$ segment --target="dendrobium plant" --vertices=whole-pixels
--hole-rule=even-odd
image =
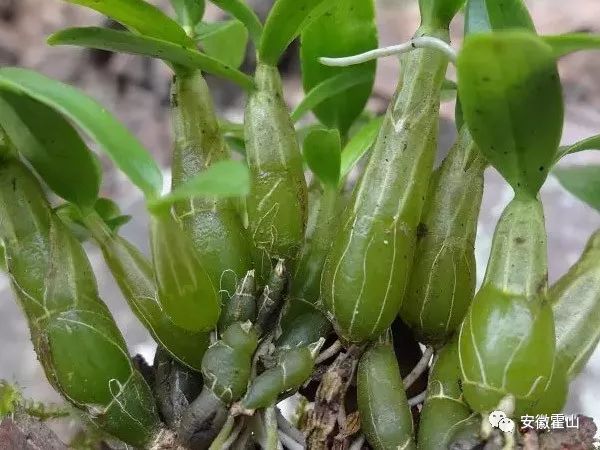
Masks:
[[[587,34],[539,36],[522,0],[419,0],[421,24],[409,42],[378,49],[374,0],[276,0],[263,23],[244,0],[213,0],[230,18],[220,22],[204,22],[204,0],[171,0],[175,18],[143,0],[66,0],[97,11],[122,24],[125,30],[91,27],[61,29],[48,38],[49,45],[72,45],[161,59],[172,69],[172,187],[164,193],[162,171],[139,141],[103,107],[77,89],[27,69],[0,67],[0,236],[5,271],[28,322],[35,351],[51,385],[106,435],[138,448],[227,449],[363,448],[428,450],[450,448],[470,433],[480,447],[495,434],[487,415],[500,411],[505,421],[526,414],[561,412],[571,380],[583,369],[600,337],[600,234],[594,234],[579,261],[555,284],[549,287],[545,220],[539,190],[551,173],[572,193],[600,212],[600,166],[554,168],[569,153],[600,148],[598,136],[561,148],[564,106],[556,59],[570,52],[600,47],[600,37]],[[94,273],[80,242],[88,239],[97,245],[131,309],[158,344],[155,359],[143,373],[133,361],[111,313],[98,294]],[[120,235],[119,227],[128,221],[115,200],[99,197],[102,172],[90,141],[142,192],[150,219],[150,259]],[[483,284],[476,290],[475,236],[484,187],[483,172],[491,165],[515,191],[497,224]],[[402,72],[386,113],[379,117],[365,109],[373,87],[377,58],[399,54]],[[244,123],[230,123],[217,115],[204,74],[219,76],[245,91]],[[293,40],[299,39],[304,99],[290,112],[277,64]],[[435,168],[440,104],[449,92],[456,96],[457,140],[439,168]],[[450,44],[449,22],[464,9],[466,33],[460,49]],[[258,58],[253,75],[239,70],[249,41]],[[522,437],[514,425],[500,436],[501,448],[516,448]],[[445,79],[448,65],[456,66],[457,82]]]

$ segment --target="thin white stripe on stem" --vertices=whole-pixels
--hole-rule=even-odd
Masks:
[[[375,59],[388,56],[397,55],[409,52],[419,48],[426,48],[438,50],[445,54],[454,65],[456,63],[457,53],[448,43],[441,39],[430,36],[420,36],[412,39],[401,44],[375,49],[364,53],[346,57],[333,58],[327,57],[322,57],[318,60],[323,64],[329,66],[338,66],[342,67],[359,64]]]

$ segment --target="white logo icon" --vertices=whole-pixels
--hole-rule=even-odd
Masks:
[[[499,427],[499,422],[503,419],[507,417],[505,413],[502,411],[497,410],[490,413],[489,417],[489,421],[491,425],[495,428]]]
[[[500,430],[506,433],[510,433],[514,432],[515,428],[515,422],[510,419],[505,417],[500,420],[498,426]]]
[[[506,433],[512,433],[515,429],[515,425],[514,421],[507,417],[503,411],[497,410],[490,413],[489,418],[489,422],[494,428],[498,428],[502,431]]]

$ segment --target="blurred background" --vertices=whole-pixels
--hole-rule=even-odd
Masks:
[[[0,0],[0,66],[17,65],[33,69],[79,87],[102,103],[126,124],[167,170],[171,151],[168,108],[170,73],[164,63],[132,56],[68,47],[50,47],[44,42],[47,35],[61,27],[108,24],[103,17],[84,8],[73,6],[59,0]],[[600,227],[600,215],[562,189],[556,180],[550,177],[542,191],[547,220],[551,283],[560,277],[579,256],[590,234]],[[0,274],[0,378],[16,383],[23,389],[25,396],[44,401],[60,401],[47,382],[33,352],[26,323],[11,295],[6,277]],[[600,132],[600,52],[573,54],[561,60],[560,67],[567,109],[563,143],[569,143]],[[529,0],[531,11],[539,32],[546,34],[579,31],[600,33],[600,1],[593,0]],[[92,245],[86,245],[90,258],[95,268],[102,297],[110,307],[133,353],[141,353],[151,361],[155,346],[149,335],[131,313],[103,263],[101,255]],[[117,200],[125,213],[135,218],[122,229],[123,235],[147,252],[147,217],[139,193],[104,159],[105,175],[102,194]],[[486,185],[477,239],[478,275],[483,276],[496,221],[511,196],[511,191],[495,171],[487,170]],[[418,25],[418,9],[415,0],[377,0],[380,45],[390,45],[410,38]],[[600,349],[572,386],[566,413],[581,413],[594,417],[600,424]],[[399,68],[396,58],[379,60],[375,89],[369,108],[383,113],[395,88]],[[242,120],[244,99],[238,88],[228,83],[208,79],[219,111],[230,120]],[[293,107],[302,97],[296,46],[282,61],[288,103]],[[453,122],[454,103],[443,103],[440,133],[440,160],[452,143],[456,134]],[[600,152],[591,151],[569,156],[560,164],[581,165],[600,162]],[[463,21],[458,17],[452,25],[453,45],[459,47]],[[272,2],[268,0],[249,0],[259,12],[266,12]],[[218,19],[221,12],[208,6],[207,17]],[[168,10],[168,0],[151,1]],[[69,431],[62,426],[62,434]]]

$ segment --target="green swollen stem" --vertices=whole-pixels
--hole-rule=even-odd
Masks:
[[[362,429],[370,445],[376,450],[401,449],[415,449],[412,416],[408,403],[397,361],[392,346],[388,344],[376,343],[363,354],[358,364],[357,381],[358,410],[360,414]]]
[[[284,331],[289,323],[301,315],[314,311],[320,296],[320,280],[324,261],[335,231],[334,222],[341,202],[339,191],[329,186],[323,186],[318,181],[314,180],[309,188],[309,214],[305,239],[301,250],[296,268],[290,284],[290,290],[282,322]]]
[[[82,217],[82,221],[102,251],[105,261],[129,306],[135,315],[149,332],[155,341],[181,363],[199,372],[201,368],[202,357],[209,344],[208,334],[203,332],[192,332],[175,325],[164,313],[158,301],[158,292],[151,264],[140,251],[127,241],[111,231],[98,214],[94,212]]]
[[[421,415],[417,441],[419,450],[435,450],[439,448],[447,448],[450,444],[455,431],[460,425],[472,415],[470,409],[464,400],[460,384],[460,375],[457,340],[454,339],[443,347],[436,356],[431,370],[424,404]]]
[[[270,270],[271,258],[283,258],[291,266],[296,258],[304,236],[307,214],[307,189],[304,175],[302,158],[293,125],[288,111],[283,99],[282,82],[277,68],[259,62],[255,76],[257,87],[250,95],[246,106],[244,128],[247,161],[251,174],[251,191],[246,201],[251,237],[257,250],[263,255],[259,272],[264,273]]]
[[[430,184],[426,203],[418,229],[415,257],[400,315],[402,319],[413,331],[421,342],[438,347],[444,344],[460,325],[473,298],[476,284],[475,241],[478,217],[482,200],[485,168],[487,164],[473,140],[467,128],[463,127],[455,144],[442,164],[435,172]]]
[[[181,224],[185,234],[189,237],[212,282],[219,294],[224,316],[230,315],[228,311],[231,298],[236,290],[237,284],[254,266],[253,253],[234,200],[230,198],[206,197],[199,197],[175,204],[175,214]],[[175,138],[172,166],[174,189],[208,168],[216,162],[230,159],[230,153],[220,128],[208,86],[199,71],[178,74],[173,83],[171,94],[172,122]]]
[[[162,307],[164,312],[175,325],[192,332],[207,332],[213,329],[217,324],[221,308],[218,294],[206,269],[205,263],[195,248],[191,239],[180,226],[170,212],[151,217],[150,236],[154,274],[158,291],[158,300]]]
[[[569,271],[550,288],[549,297],[552,304],[556,326],[556,351],[557,365],[565,369],[570,380],[581,372],[600,340],[600,231],[597,231],[590,239],[581,257]]]
[[[554,322],[551,308],[547,298],[547,268],[546,235],[542,205],[540,201],[532,197],[516,197],[506,208],[496,228],[486,275],[481,288],[476,295],[462,324],[459,335],[459,357],[465,398],[473,410],[483,412],[494,410],[502,399],[510,396],[516,400],[516,414],[526,413],[528,404],[537,401],[543,394],[550,382],[554,364],[555,348]]]
[[[336,232],[324,266],[321,281],[321,294],[326,308],[333,317],[337,333],[350,342],[363,342],[372,340],[389,327],[400,309],[416,244],[416,234],[435,158],[440,94],[448,61],[447,57],[436,50],[419,49],[404,56],[403,63],[403,78],[387,112],[368,164],[348,206],[339,221],[340,225]],[[425,35],[448,41],[448,29],[420,28],[415,36]]]
[[[4,242],[12,288],[27,317],[34,347],[49,381],[69,402],[90,415],[95,423],[105,431],[132,445],[143,446],[150,443],[162,431],[150,388],[132,364],[123,338],[108,309],[99,297],[93,271],[82,246],[52,211],[35,176],[16,159],[0,162],[0,239]]]

